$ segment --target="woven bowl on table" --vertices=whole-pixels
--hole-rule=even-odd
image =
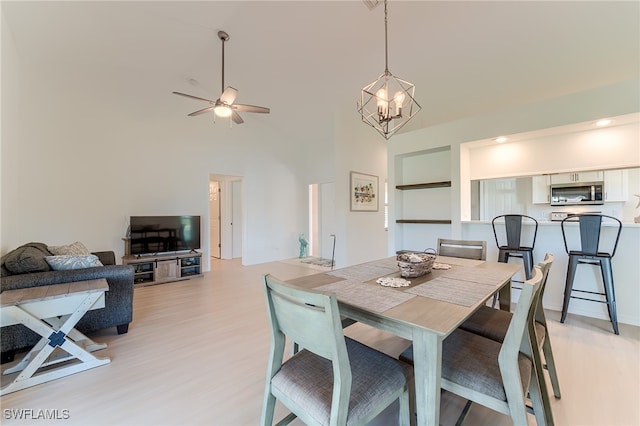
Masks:
[[[402,277],[407,278],[413,278],[421,276],[431,272],[432,267],[436,258],[435,254],[423,252],[405,252],[397,255],[397,261]]]

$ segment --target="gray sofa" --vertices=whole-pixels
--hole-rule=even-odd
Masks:
[[[127,333],[129,324],[132,320],[134,279],[134,267],[127,265],[116,265],[114,252],[110,251],[103,252],[94,252],[104,266],[70,270],[56,270],[8,275],[3,265],[3,275],[0,279],[0,287],[1,291],[38,286],[42,286],[94,279],[105,278],[109,285],[109,290],[105,296],[105,308],[88,311],[75,327],[80,331],[86,333],[105,328],[116,327],[118,335]],[[12,361],[15,351],[30,348],[38,342],[40,336],[23,325],[13,325],[0,328],[0,334],[2,357],[2,362]]]

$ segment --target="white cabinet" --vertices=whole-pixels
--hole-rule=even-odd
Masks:
[[[603,181],[603,171],[591,171],[589,172],[578,172],[555,174],[551,175],[551,184],[558,184],[575,183],[588,182]]]
[[[628,199],[628,170],[608,170],[604,172],[604,183],[605,187],[604,202],[626,202]]]
[[[537,176],[532,176],[532,204],[550,204],[550,175],[539,175]]]

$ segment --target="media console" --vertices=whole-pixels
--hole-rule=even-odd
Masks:
[[[122,257],[123,264],[134,266],[134,285],[137,287],[158,284],[168,282],[184,280],[203,276],[202,269],[202,253],[192,252],[184,253],[172,253],[140,256],[132,255],[126,255]]]

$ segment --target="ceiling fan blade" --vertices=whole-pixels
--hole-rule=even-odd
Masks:
[[[187,115],[190,116],[195,116],[203,114],[214,110],[215,106],[216,105],[214,105],[191,113]]]
[[[257,106],[240,104],[233,104],[232,108],[239,111],[257,113],[270,113],[270,109],[269,108]]]
[[[220,101],[224,103],[229,105],[233,103],[237,95],[238,90],[230,86],[226,86],[228,87],[225,89],[220,97]]]
[[[238,124],[242,124],[244,121],[240,116],[239,114],[234,111],[232,111],[232,117],[231,117],[234,123]]]
[[[187,94],[173,91],[175,92],[171,92],[177,95],[178,95],[194,99],[199,100],[205,101],[210,103],[214,103],[215,102],[204,98],[202,98]]]

